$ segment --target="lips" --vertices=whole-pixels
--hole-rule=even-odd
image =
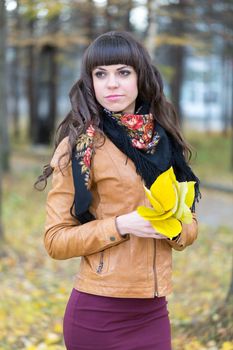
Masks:
[[[123,95],[119,95],[113,94],[115,95],[109,95],[105,97],[107,100],[111,101],[115,101],[120,99],[124,96]]]

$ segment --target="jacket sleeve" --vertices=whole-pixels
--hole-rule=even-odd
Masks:
[[[191,224],[182,224],[182,230],[180,234],[176,240],[172,241],[173,240],[168,240],[168,244],[176,250],[180,251],[185,249],[186,247],[190,245],[196,240],[198,233],[198,224],[195,213],[193,213],[193,219]]]
[[[100,220],[95,220],[82,225],[70,214],[70,209],[73,203],[74,197],[74,188],[71,162],[67,167],[63,166],[68,159],[64,157],[60,165],[62,172],[60,169],[58,163],[59,156],[64,153],[67,148],[68,143],[66,138],[59,145],[51,161],[51,165],[54,169],[52,177],[52,188],[48,194],[46,206],[46,219],[44,239],[45,248],[50,256],[55,259],[65,259],[92,254],[118,244],[128,239],[128,237],[123,237],[118,233],[115,222],[115,217],[112,217]]]

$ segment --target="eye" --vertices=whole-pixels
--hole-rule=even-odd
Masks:
[[[105,76],[105,72],[101,71],[97,71],[93,74],[98,78],[103,78]]]
[[[127,69],[122,69],[121,71],[120,69],[120,73],[119,71],[120,75],[125,76],[127,76],[131,74],[131,71]]]

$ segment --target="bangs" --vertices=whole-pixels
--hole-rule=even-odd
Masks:
[[[106,65],[123,64],[131,66],[136,70],[136,66],[137,67],[135,58],[136,56],[138,63],[138,59],[137,55],[135,56],[135,50],[126,39],[119,36],[114,35],[104,35],[93,42],[89,48],[86,57],[86,70],[89,74],[98,66]]]

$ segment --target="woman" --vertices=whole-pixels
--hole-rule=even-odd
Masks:
[[[64,315],[64,337],[67,350],[137,350],[171,350],[171,339],[166,297],[171,291],[171,249],[182,250],[197,238],[197,222],[194,212],[192,224],[182,224],[182,231],[172,240],[155,231],[149,222],[138,215],[136,210],[139,205],[151,206],[145,195],[143,185],[150,186],[160,174],[172,166],[178,181],[196,180],[195,202],[199,195],[199,182],[187,163],[187,156],[190,152],[181,134],[174,109],[164,96],[162,80],[158,70],[152,65],[151,60],[145,48],[126,32],[109,32],[98,37],[87,49],[83,58],[81,76],[70,92],[72,110],[60,125],[54,155],[50,164],[39,179],[47,182],[47,177],[53,172],[52,188],[48,195],[47,204],[47,216],[45,234],[45,246],[50,256],[55,259],[68,259],[74,257],[81,257],[80,268]]]

